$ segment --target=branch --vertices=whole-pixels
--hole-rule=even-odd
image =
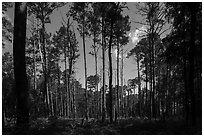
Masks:
[[[170,27],[166,29],[159,34],[160,35],[161,35],[167,31],[168,30],[172,28]]]
[[[134,21],[132,19],[132,22],[143,25],[148,25],[148,24],[140,22]]]
[[[50,12],[49,10],[46,14],[45,12],[44,18],[45,17],[53,12],[54,10],[60,8],[58,7],[62,7],[68,3],[65,3],[61,5],[57,5],[51,9],[50,8]],[[49,8],[49,5],[45,5],[48,6]]]
[[[167,22],[167,21],[163,23],[159,23],[158,21],[155,31],[156,33],[158,29],[159,31],[160,32],[163,27]],[[160,27],[160,31],[159,29]]]
[[[159,28],[154,31],[157,32],[159,34],[161,31],[163,27],[167,22],[166,20],[160,27],[160,30]],[[158,32],[156,31],[159,30]]]

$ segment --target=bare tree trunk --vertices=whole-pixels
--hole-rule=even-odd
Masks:
[[[50,94],[50,104],[51,114],[53,117],[54,113],[54,102],[53,95],[53,91],[50,90],[49,94]],[[52,78],[49,80],[51,80],[49,85],[51,86],[48,88],[52,89],[51,88],[52,85],[51,85],[52,83]]]
[[[82,31],[83,35],[82,33],[83,37],[82,35],[83,39],[82,37],[83,42],[83,46],[84,60],[84,64],[85,78],[85,94],[86,106],[85,117],[88,121],[89,115],[89,104],[88,99],[87,84],[87,69],[86,65],[87,67],[86,62],[86,54],[85,39],[85,31],[84,24],[83,22],[82,27],[83,31],[82,29],[83,33]],[[85,15],[83,21],[84,23],[85,21]]]
[[[57,88],[56,99],[56,109],[57,115],[58,115],[62,114],[60,113],[62,109],[61,105],[59,104],[61,103],[60,100],[57,99],[58,97],[58,93],[60,96],[60,74],[59,63],[57,63],[58,72],[57,81]],[[61,99],[61,96],[60,97]]]
[[[123,118],[124,109],[124,105],[123,92],[123,47],[122,45],[121,54],[122,55],[121,62],[121,109],[120,107],[121,111],[121,115]]]
[[[70,52],[69,57],[69,73],[67,79],[68,84],[67,82],[68,89],[67,87],[68,93],[68,112],[70,118],[72,112],[71,109],[71,99],[72,101],[71,97],[70,84],[70,79],[72,72],[73,60],[74,52],[74,48],[71,42],[69,31],[70,24],[69,23],[69,19],[68,17],[67,28],[67,33],[68,41],[67,45],[69,45],[69,54]]]
[[[190,93],[191,105],[191,123],[194,127],[196,124],[196,103],[195,99],[194,82],[194,64],[195,66],[194,60],[195,54],[194,56],[195,52],[194,54],[195,46],[195,36],[196,20],[196,3],[189,3],[189,5],[188,5],[190,10],[191,18],[190,27],[191,25],[190,34],[191,37],[190,40],[189,59],[189,83],[190,83],[188,88],[189,88]]]
[[[36,90],[36,49],[35,40],[33,40],[33,45],[34,49],[33,54],[34,58],[33,59],[34,67],[33,65],[34,69],[33,67],[34,73],[34,81],[33,82],[34,86],[34,90]],[[33,24],[33,28],[35,28],[34,22]]]
[[[41,36],[42,34],[42,43],[43,49],[42,47],[43,51],[43,58],[44,68],[43,66],[44,70],[43,68],[44,80],[44,91],[46,96],[45,97],[46,101],[45,99],[47,110],[47,115],[48,117],[50,113],[49,104],[49,99],[48,90],[47,85],[48,87],[47,82],[48,84],[47,75],[47,70],[46,55],[46,50],[45,45],[46,47],[45,34],[45,24],[44,20],[41,20],[42,24],[42,31]]]
[[[117,88],[116,92],[117,90],[116,95],[116,109],[115,118],[115,122],[117,122],[117,118],[119,113],[119,49],[120,51],[119,46],[119,37],[117,40]]]
[[[29,126],[29,120],[28,91],[28,82],[26,72],[25,50],[26,38],[26,29],[27,11],[27,7],[26,3],[17,3],[16,1],[15,6],[14,24],[14,28],[13,47],[14,67],[15,84],[16,88],[17,98],[17,125],[20,129],[21,128],[20,134],[21,134],[24,132],[22,131],[26,131]]]
[[[105,79],[105,48],[106,44],[105,43],[104,28],[104,21],[102,16],[102,56],[103,60],[102,58],[103,62],[103,84],[102,88],[103,86],[102,93],[102,122],[104,122],[105,118],[105,112],[106,114],[105,109],[106,105],[105,104],[105,94],[106,96],[105,92],[106,88]]]
[[[56,80],[56,87],[57,85],[55,92],[55,116],[58,116],[59,105],[58,104],[58,82]]]
[[[152,44],[151,42],[152,46],[152,77],[153,81],[152,85],[153,83],[152,88],[152,92],[153,90],[152,95],[152,110],[153,118],[157,119],[156,118],[155,109],[155,52],[154,48],[155,50],[154,40],[154,36],[152,36]],[[152,35],[154,35],[153,33]]]
[[[145,104],[146,116],[148,116],[147,109],[148,111],[148,79],[147,75],[148,75],[147,62],[145,62],[146,76],[145,80],[146,78],[146,99]]]
[[[141,89],[140,80],[140,76],[139,63],[139,59],[137,59],[137,64],[138,76],[139,84],[138,82],[138,87],[139,99],[138,104],[139,102],[139,115],[140,117],[142,112],[140,111],[142,111],[141,106],[142,101],[141,100]]]
[[[75,92],[76,94],[76,90],[75,81],[74,83],[73,96],[73,108],[74,106],[73,118],[76,118],[76,98],[75,100],[76,97]]]
[[[149,60],[150,64],[149,62],[150,66],[149,65],[150,69],[150,92],[149,90],[150,94],[149,107],[149,116],[151,121],[152,115],[152,54],[150,50],[150,62]],[[151,48],[151,43],[150,45],[151,41],[150,39],[149,41],[149,45]]]
[[[188,124],[189,118],[189,93],[188,84],[189,86],[188,81],[187,74],[186,59],[186,48],[185,50],[184,56],[183,69],[184,69],[183,72],[184,81],[185,95],[185,114],[186,124]]]
[[[96,40],[95,42],[96,36],[94,31],[94,41],[93,39],[94,45],[94,51],[95,65],[95,74],[97,78],[98,74],[98,69],[97,66],[98,68],[97,64],[98,66],[97,61],[97,51],[96,47],[97,49],[96,44]],[[98,119],[99,111],[100,111],[99,102],[98,89],[98,82],[95,87],[97,95],[96,97],[97,103],[96,101],[97,113],[96,111],[97,115],[97,119]]]
[[[110,71],[109,80],[109,98],[110,100],[109,101],[110,105],[109,106],[110,120],[111,124],[113,121],[113,112],[112,108],[113,110],[112,103],[112,58],[111,54],[112,44],[112,39],[113,25],[113,21],[111,21],[111,26],[110,35],[109,46],[108,50],[109,48],[108,52],[109,60],[109,73]]]

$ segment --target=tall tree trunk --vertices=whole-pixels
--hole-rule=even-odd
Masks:
[[[5,131],[5,107],[4,109],[5,105],[3,103],[2,110],[2,134],[3,136],[3,132]],[[3,101],[3,98],[2,99]]]
[[[96,40],[96,35],[94,31],[94,41],[93,39],[94,45],[94,51],[95,65],[95,72],[96,78],[98,76],[98,72],[97,63],[97,54],[96,43],[95,38]],[[100,110],[99,103],[98,89],[98,82],[95,86],[96,92],[97,93],[96,100],[97,100],[96,104],[97,108],[96,107],[97,111],[97,113],[96,111],[97,115],[97,119],[98,119],[99,111]]]
[[[188,85],[190,84],[188,84],[187,69],[186,64],[187,66],[186,55],[186,47],[184,51],[185,52],[184,55],[183,70],[184,68],[183,73],[184,81],[185,95],[185,108],[184,106],[185,110],[185,114],[186,124],[188,124],[189,118],[189,90]]]
[[[50,112],[49,105],[49,98],[47,86],[48,86],[47,83],[48,85],[47,74],[47,70],[46,55],[46,50],[45,45],[46,47],[45,34],[45,24],[44,20],[45,19],[41,20],[42,24],[42,34],[41,32],[42,38],[42,43],[43,49],[42,47],[43,51],[43,59],[44,65],[43,69],[44,68],[43,72],[44,76],[44,91],[46,96],[45,97],[46,101],[45,99],[47,110],[47,115],[48,117]]]
[[[54,105],[53,107],[54,102],[53,95],[53,91],[50,90],[49,94],[50,102],[50,108],[51,116],[55,115],[54,114]],[[50,78],[50,80],[49,89],[53,88],[52,87],[51,83],[52,85],[52,78]]]
[[[104,29],[104,20],[102,16],[102,59],[103,63],[102,61],[103,65],[103,84],[102,88],[103,86],[102,93],[102,122],[104,122],[105,118],[105,112],[106,114],[105,110],[106,104],[105,103],[105,99],[106,93],[105,95],[106,90],[105,77],[105,50],[106,46],[105,42]]]
[[[63,96],[63,92],[61,90],[61,101],[60,99],[61,105],[61,116],[64,116],[64,105],[63,100],[64,100]]]
[[[156,118],[155,111],[155,49],[154,38],[155,40],[154,35],[154,25],[152,26],[152,30],[151,35],[153,35],[149,38],[151,38],[151,43],[152,49],[151,47],[152,51],[152,114],[153,118]]]
[[[145,62],[145,66],[146,76],[145,80],[146,78],[146,99],[145,104],[146,116],[148,116],[148,112],[147,114],[148,108],[148,75],[147,62]]]
[[[56,100],[56,109],[57,115],[60,115],[60,111],[63,109],[61,109],[60,100],[58,100],[58,93],[60,95],[60,74],[59,63],[57,63],[58,72],[57,75],[58,73],[57,80],[57,87]],[[61,98],[62,97],[60,97],[60,98]]]
[[[150,49],[150,56],[149,54],[150,58],[150,62],[149,60],[150,67],[149,65],[150,71],[149,76],[150,74],[150,89],[149,93],[150,91],[149,105],[149,116],[151,121],[152,115],[152,53]],[[151,49],[151,40],[149,40],[149,46]]]
[[[121,114],[123,118],[123,114],[124,112],[123,113],[124,109],[124,104],[123,91],[123,47],[122,45],[121,54],[122,55],[121,62]]]
[[[170,67],[168,63],[167,65],[167,70],[166,74],[167,72],[166,77],[166,93],[165,104],[166,106],[165,117],[169,117],[169,107],[170,109],[169,102],[170,100],[169,99],[170,85]]]
[[[141,89],[140,80],[140,76],[139,63],[139,59],[137,59],[137,63],[138,77],[138,81],[139,79],[138,83],[139,81],[138,86],[139,99],[138,104],[139,102],[139,116],[141,116],[141,110],[142,112],[141,105],[142,101],[141,100]]]
[[[69,23],[69,19],[68,17],[67,28],[67,33],[68,41],[67,45],[70,45],[68,46],[69,50],[69,71],[67,79],[67,85],[68,89],[67,87],[68,93],[68,103],[69,107],[68,105],[69,109],[68,107],[68,113],[70,117],[72,111],[71,110],[71,99],[72,101],[71,97],[70,84],[70,79],[72,72],[73,62],[74,52],[74,48],[71,42],[69,31],[70,24]]]
[[[85,30],[84,26],[85,27],[83,22],[82,26],[83,31],[82,29],[83,33],[82,31],[83,35],[82,33],[83,37],[82,35],[83,39],[82,37],[83,42],[83,46],[84,60],[84,64],[85,78],[85,94],[86,106],[85,117],[88,121],[89,113],[89,104],[88,100],[87,85],[87,69],[86,65],[87,67],[86,62],[86,54],[85,39]],[[85,17],[84,15],[83,21],[84,23],[85,21]]]
[[[42,41],[41,43],[41,33],[42,32],[38,31],[38,25],[37,26],[37,35],[39,35],[39,37],[38,42],[40,55],[42,68],[43,70],[43,74],[45,78],[45,74],[44,71],[45,73],[44,68],[44,61],[42,51],[43,51],[41,45]],[[44,100],[43,111],[44,117],[47,117],[47,105],[46,101],[47,103],[46,98],[47,95],[44,91],[43,95],[43,102]],[[45,90],[45,82],[43,85],[44,90]],[[38,24],[38,20],[37,19],[37,24]]]
[[[119,49],[120,51],[119,46],[119,38],[117,38],[117,83],[116,98],[116,108],[114,109],[116,109],[115,113],[116,111],[115,116],[115,122],[117,122],[117,118],[119,114]]]
[[[59,114],[60,106],[58,104],[58,96],[60,83],[60,79],[59,70],[60,72],[58,65],[60,64],[57,63],[56,65],[58,70],[57,73],[56,87],[57,85],[56,89],[55,96],[55,116],[58,116]]]
[[[28,82],[26,72],[25,50],[26,38],[26,31],[27,11],[27,7],[26,3],[22,3],[16,2],[15,5],[14,25],[14,29],[13,46],[14,67],[15,84],[16,88],[17,102],[17,126],[21,128],[26,130],[29,126],[29,119],[28,92]],[[20,130],[23,131],[25,130]]]
[[[76,99],[76,94],[75,94],[77,90],[76,89],[75,81],[74,83],[73,96],[73,108],[74,106],[73,110],[74,108],[73,112],[74,110],[73,114],[73,118],[76,118],[76,101],[75,97]]]
[[[188,5],[190,10],[191,18],[190,27],[191,25],[190,32],[190,41],[189,58],[189,83],[188,87],[190,92],[191,106],[191,123],[194,127],[196,124],[196,107],[194,86],[194,64],[195,66],[194,59],[195,55],[194,51],[195,47],[195,31],[196,25],[195,27],[196,23],[196,3],[189,3],[189,5]]]
[[[68,108],[69,106],[68,111],[69,117],[70,117],[72,112],[71,109],[71,101],[72,101],[71,97],[70,84],[70,78],[72,73],[72,69],[73,63],[72,64],[73,60],[72,62],[72,57],[70,57],[69,65],[69,69],[68,80],[68,85],[67,83],[68,87],[68,106],[69,104]],[[73,52],[73,51],[72,50],[72,52]]]
[[[33,67],[34,73],[34,79],[33,83],[34,85],[33,86],[35,87],[33,87],[35,91],[37,87],[36,86],[36,49],[35,40],[33,40],[33,48],[34,46],[33,57],[34,55],[33,62],[34,64],[33,65],[34,69]],[[35,28],[34,22],[33,24],[33,28]]]
[[[64,72],[64,80],[65,80],[64,84],[66,97],[67,98],[66,101],[66,114],[64,115],[68,116],[69,115],[68,112],[69,114],[68,110],[69,112],[68,105],[68,99],[69,101],[68,96],[68,88],[67,75],[67,61],[66,56],[67,58],[66,51],[66,46],[67,46],[65,43],[64,48],[64,66],[65,64],[64,69],[65,69]]]
[[[110,102],[109,108],[110,118],[110,122],[113,122],[113,112],[112,108],[113,110],[112,103],[112,56],[110,55],[112,55],[111,51],[112,47],[112,39],[113,25],[113,21],[111,21],[110,36],[109,45],[108,50],[109,48],[108,52],[109,62],[109,73],[110,71],[109,80],[109,104]]]

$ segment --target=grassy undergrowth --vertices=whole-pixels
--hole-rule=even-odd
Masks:
[[[109,123],[108,120],[103,123],[94,119],[89,119],[88,121],[80,119],[55,118],[38,118],[37,120],[33,120],[30,124],[30,128],[26,130],[19,132],[19,128],[14,125],[15,124],[9,125],[7,125],[4,129],[2,134],[11,134],[9,135],[16,134],[41,135],[121,135],[175,135],[201,135],[202,133],[202,125],[200,122],[199,126],[192,127],[186,125],[185,121],[181,120],[168,120],[164,122],[155,120],[141,119],[119,119],[117,123],[112,123],[114,124]]]

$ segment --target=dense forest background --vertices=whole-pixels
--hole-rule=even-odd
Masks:
[[[130,10],[126,2],[75,2],[71,3],[55,2],[14,3],[2,2],[2,47],[4,51],[9,42],[13,47],[13,51],[3,52],[2,56],[2,133],[5,134],[202,134],[202,3],[197,2],[173,3],[151,2],[135,3],[136,14],[143,16],[142,20],[136,19],[132,21],[129,16],[123,14],[124,10]],[[54,34],[48,33],[45,26],[51,22],[50,17],[55,10],[59,10],[68,4],[69,5],[66,12],[66,17],[61,16],[62,19],[60,28]],[[135,67],[137,72],[132,74],[135,78],[124,81],[124,63],[133,59],[136,63]],[[83,85],[76,77],[77,70],[76,66],[79,56],[83,56],[83,61],[84,81]],[[87,56],[91,56],[94,60],[95,71],[91,75],[87,73],[89,60],[87,60]],[[131,22],[142,25],[142,28],[135,28],[138,35],[129,33],[131,29]],[[7,11],[12,8],[14,9],[14,23],[6,15]],[[134,41],[134,47],[127,51],[124,48],[130,40]],[[87,50],[87,38],[92,40],[91,50]],[[79,45],[83,50],[82,55],[79,51]],[[32,22],[28,26],[28,21]]]

